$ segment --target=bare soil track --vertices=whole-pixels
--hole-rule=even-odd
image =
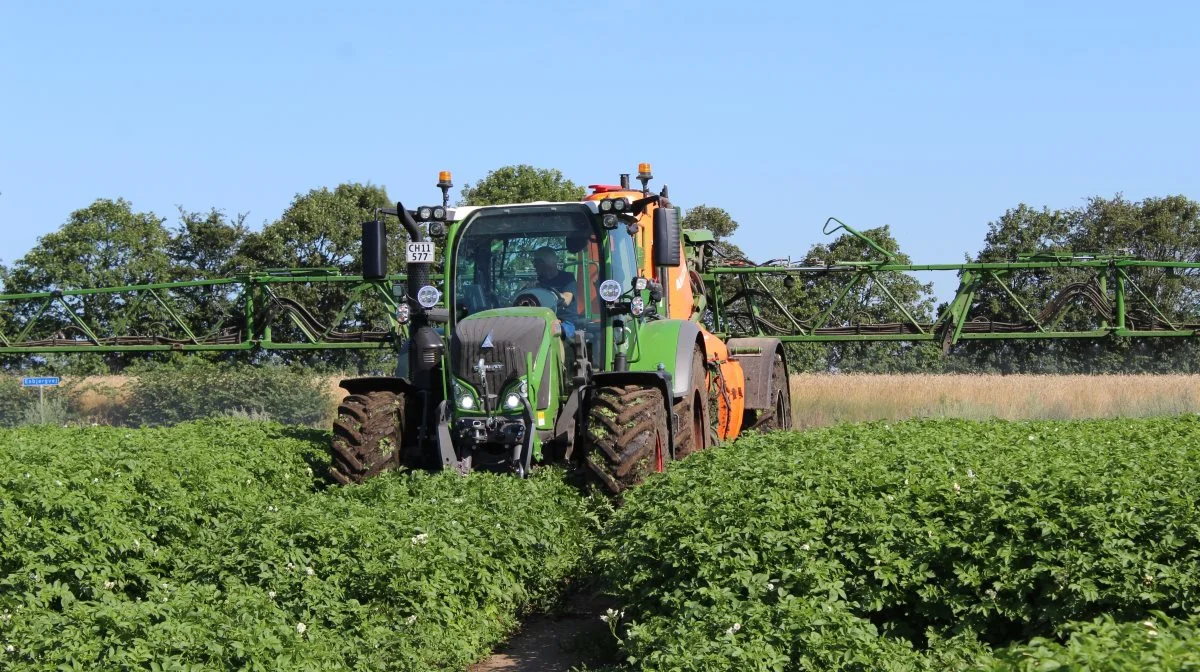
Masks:
[[[615,604],[606,599],[584,594],[569,596],[564,608],[556,614],[535,616],[525,621],[518,632],[496,652],[470,667],[467,672],[565,672],[582,665],[594,666],[615,662],[616,646],[607,625],[599,618]]]

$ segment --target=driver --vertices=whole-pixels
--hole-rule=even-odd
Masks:
[[[551,247],[543,246],[534,251],[533,264],[537,277],[534,286],[552,290],[558,293],[562,298],[565,308],[559,311],[560,317],[566,321],[570,320],[579,314],[576,299],[578,291],[576,279],[572,274],[560,269],[557,252]]]

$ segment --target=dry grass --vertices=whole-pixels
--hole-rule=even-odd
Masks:
[[[793,420],[796,427],[814,427],[846,422],[923,417],[977,419],[1056,419],[1158,416],[1200,412],[1200,376],[1176,375],[1092,376],[901,375],[857,375],[804,374],[791,377]],[[103,418],[122,402],[128,376],[103,376],[76,380],[64,379],[65,384],[75,386],[79,406],[86,414]],[[328,378],[329,391],[336,402],[348,394],[338,386],[340,375]]]
[[[796,427],[813,427],[845,422],[923,417],[977,419],[1061,419],[1158,416],[1200,412],[1200,376],[1178,375],[1035,376],[961,375],[848,375],[805,374],[793,376],[791,382],[793,418]]]
[[[110,424],[114,418],[120,415],[119,410],[129,396],[126,387],[131,378],[127,376],[91,376],[82,378],[63,377],[63,387],[73,399],[72,405],[82,416],[104,424]]]

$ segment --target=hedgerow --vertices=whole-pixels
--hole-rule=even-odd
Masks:
[[[254,418],[266,418],[287,424],[320,425],[328,420],[335,404],[328,388],[328,378],[303,368],[270,365],[252,366],[190,358],[182,361],[132,368],[134,376],[125,405],[123,424],[134,426],[161,426],[230,414]]]
[[[1073,633],[1096,646],[1097,633],[1128,638],[1154,610],[1171,619],[1187,619],[1200,610],[1200,507],[1200,418],[1023,423],[946,421],[853,425],[806,433],[752,437],[693,457],[628,494],[608,529],[598,561],[626,612],[617,633],[632,662],[646,670],[961,669],[975,665],[1008,665],[1034,649],[1048,656],[1071,656],[1049,645]],[[1198,646],[1195,630],[1183,628],[1177,636]],[[1078,624],[1104,617],[1109,625]]]
[[[523,609],[552,598],[586,555],[597,524],[587,502],[553,470],[527,480],[487,475],[385,475],[361,487],[323,488],[325,433],[270,424],[224,420],[187,424],[168,429],[34,428],[0,431],[0,669],[462,669],[510,631]]]

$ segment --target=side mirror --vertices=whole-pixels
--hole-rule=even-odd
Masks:
[[[380,279],[387,276],[387,250],[384,223],[380,220],[373,220],[362,223],[362,274],[365,279]]]
[[[674,207],[668,206],[664,207],[660,206],[654,210],[653,219],[653,265],[658,266],[666,266],[671,267],[678,266],[681,262],[681,230],[677,212]]]

